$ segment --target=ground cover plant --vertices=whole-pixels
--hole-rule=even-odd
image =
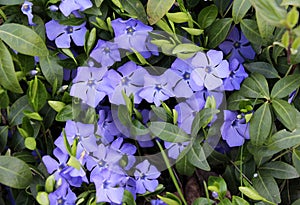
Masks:
[[[0,0],[0,204],[39,204],[43,205],[74,204],[92,205],[117,204],[185,205],[220,204],[244,205],[249,204],[300,204],[300,118],[299,73],[300,51],[299,0],[185,0],[31,0]]]

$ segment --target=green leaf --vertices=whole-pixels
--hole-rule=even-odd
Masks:
[[[157,197],[167,204],[170,205],[181,205],[175,200],[167,197],[163,197],[159,195],[157,195]]]
[[[284,162],[280,161],[272,161],[266,164],[265,164],[259,168],[261,170],[271,175],[276,178],[281,179],[291,179],[298,178],[299,176],[299,175],[294,167]]]
[[[5,88],[13,92],[18,93],[23,93],[23,91],[19,83],[16,75],[12,58],[9,51],[2,41],[0,39],[0,84]]]
[[[195,167],[190,163],[188,158],[186,154],[185,156],[184,156],[180,158],[181,157],[177,158],[180,160],[177,160],[175,166],[176,166],[176,170],[181,174],[183,175],[190,176],[194,173],[195,169]]]
[[[297,123],[296,117],[297,109],[290,104],[286,101],[279,99],[273,99],[272,102],[272,106],[279,121],[286,127],[291,131],[295,129],[296,127],[296,121]]]
[[[67,165],[73,167],[78,170],[80,170],[81,166],[81,164],[77,158],[73,156],[70,156],[69,161],[68,159]]]
[[[206,198],[200,197],[202,198],[197,198],[193,203],[192,205],[210,205],[214,203],[214,201]]]
[[[173,49],[172,53],[174,54],[183,53],[193,53],[193,54],[199,51],[201,51],[204,49],[194,44],[190,43],[183,43],[178,45]]]
[[[123,196],[122,202],[126,204],[127,205],[136,205],[135,199],[134,198],[131,192],[127,190],[125,190]]]
[[[219,195],[220,199],[223,199],[225,196],[227,192],[227,186],[225,180],[223,178],[214,176],[209,176],[208,181],[208,189],[211,191],[216,191]],[[210,189],[209,187],[214,187],[218,189],[216,190]]]
[[[49,205],[50,203],[48,196],[48,193],[44,192],[38,192],[38,193],[36,197],[37,202],[41,205]]]
[[[250,141],[252,145],[258,146],[263,145],[266,140],[268,137],[271,130],[272,124],[272,118],[270,108],[268,103],[265,103],[259,107],[254,113],[250,121]]]
[[[236,25],[237,24],[243,19],[243,18],[249,9],[250,9],[251,5],[251,1],[249,0],[236,0],[234,1],[233,2],[232,13],[233,19]]]
[[[191,139],[184,131],[177,126],[170,123],[164,122],[150,122],[148,127],[153,136],[156,136],[163,140],[170,142],[181,142],[190,141]]]
[[[262,39],[260,35],[256,21],[249,19],[243,19],[241,22],[241,27],[242,31],[245,36],[250,42],[255,44],[260,45],[262,44]]]
[[[0,153],[3,152],[4,149],[6,148],[8,135],[8,126],[0,126]]]
[[[29,110],[25,110],[24,109],[23,114],[30,119],[39,120],[37,121],[41,121],[44,119],[38,114],[40,113],[35,112],[27,111]]]
[[[197,35],[195,36],[200,35],[204,32],[202,29],[198,29],[185,27],[180,27],[188,33],[192,35]]]
[[[299,175],[300,173],[300,151],[296,149],[293,150],[292,158],[293,164],[295,168]]]
[[[30,81],[29,84],[28,92],[27,94],[30,105],[33,107],[34,111],[38,112],[45,104],[47,101],[48,94],[45,86],[37,77],[36,75],[35,78],[35,79]]]
[[[26,110],[33,111],[30,105],[29,106],[28,98],[27,96],[23,96],[16,101],[13,104],[10,108],[10,110],[8,116],[8,120],[10,125],[13,126],[21,124],[23,119],[24,115],[23,111]]]
[[[225,18],[223,19],[219,19],[214,22],[211,26],[207,28],[207,36],[211,38],[207,39],[209,40],[208,47],[210,48],[214,48],[218,46],[219,44],[225,40],[229,31],[231,26],[232,20],[231,18]]]
[[[256,20],[258,28],[261,38],[266,40],[266,41],[271,43],[272,40],[273,42],[272,36],[273,38],[273,34],[275,27],[275,26],[268,24],[269,23],[265,21],[263,17],[260,16],[265,15],[259,12],[256,12]]]
[[[264,62],[252,62],[254,63],[250,63],[244,64],[245,68],[248,70],[252,73],[256,72],[261,74],[267,78],[280,78],[280,77],[276,69],[271,64]]]
[[[1,39],[13,49],[20,53],[32,56],[46,56],[48,55],[48,51],[46,46],[44,42],[38,34],[36,33],[31,29],[25,26],[18,24],[12,23],[8,23],[10,24],[5,24],[1,26],[0,27],[0,39]]]
[[[295,6],[300,7],[300,4],[299,0],[283,0],[281,4],[281,6],[286,6],[291,5]]]
[[[239,190],[245,195],[251,199],[261,201],[259,200],[264,200],[264,197],[263,197],[255,190],[248,187],[239,187]]]
[[[264,76],[261,74],[257,73],[253,73],[249,77],[245,79],[241,87],[240,92],[244,97],[255,98],[253,99],[260,98],[264,98],[269,99],[269,92],[268,83]]]
[[[220,13],[222,17],[224,17],[230,7],[230,4],[233,2],[230,0],[213,0],[215,5],[218,7],[219,13]]]
[[[30,150],[35,150],[36,148],[36,142],[35,138],[31,137],[27,137],[26,139],[25,137],[25,147]]]
[[[22,0],[0,0],[0,5],[19,5],[25,2]]]
[[[208,163],[206,158],[207,158],[201,145],[199,141],[197,139],[193,144],[189,151],[187,155],[189,162],[196,167],[202,170],[209,171],[210,171],[210,167]]]
[[[56,115],[55,120],[62,122],[64,122],[68,120],[71,120],[73,117],[73,110],[71,105],[67,105]]]
[[[163,0],[165,1],[157,0],[148,0],[147,5],[147,10],[148,20],[150,24],[151,25],[152,25],[159,21],[169,10],[175,2],[175,0]]]
[[[63,67],[57,63],[58,58],[57,57],[57,56],[48,55],[46,56],[42,56],[39,58],[40,62],[41,69],[43,74],[48,82],[52,85],[57,81],[57,87],[59,87],[62,85],[63,75]]]
[[[0,156],[0,183],[1,183],[7,186],[18,189],[24,189],[31,183],[32,179],[32,175],[29,167],[26,163],[19,159],[15,157],[7,156]]]
[[[233,196],[232,199],[232,204],[235,205],[250,205],[247,201],[242,198],[237,196]]]
[[[295,131],[289,132],[285,130],[281,130],[270,137],[270,141],[269,139],[267,146],[267,149],[280,151],[284,149],[290,148],[298,144],[300,144],[300,129],[296,129]]]
[[[189,17],[186,12],[177,12],[175,13],[167,13],[166,15],[169,20],[175,23],[184,23],[189,21]]]
[[[300,78],[300,74],[292,74],[294,75],[289,75],[277,81],[273,88],[271,92],[271,97],[274,98],[283,98],[287,96],[293,91],[298,88],[299,88],[300,84],[299,85]]]
[[[145,10],[142,3],[141,4],[140,0],[129,0],[131,1],[126,0],[122,0],[120,1],[125,11],[129,13],[131,17],[136,18],[137,18],[143,22],[143,23],[147,23],[147,18]]]
[[[165,109],[161,107],[156,107],[155,105],[151,105],[151,109],[155,114],[156,115],[162,120],[168,122],[172,121],[172,116],[171,116],[168,114],[167,113]]]
[[[208,27],[215,21],[218,14],[218,8],[213,4],[211,5],[206,7],[201,10],[198,16],[198,22],[200,26],[200,27],[204,29]]]

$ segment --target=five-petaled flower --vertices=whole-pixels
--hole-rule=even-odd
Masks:
[[[23,14],[27,15],[28,19],[28,24],[32,26],[36,24],[34,23],[33,22],[33,18],[32,9],[33,3],[28,1],[25,1],[22,5],[21,10]]]

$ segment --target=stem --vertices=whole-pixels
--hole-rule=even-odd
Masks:
[[[240,162],[240,174],[241,172],[240,177],[240,186],[243,186],[243,162],[242,164],[243,156],[243,144],[241,147]],[[241,193],[241,197],[243,198],[243,193]]]
[[[187,203],[182,192],[178,183],[172,169],[169,161],[159,141],[157,139],[156,142],[161,152],[162,156],[164,160],[168,170],[171,178],[181,199],[184,205],[187,205]]]

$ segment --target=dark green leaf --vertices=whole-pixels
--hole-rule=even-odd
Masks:
[[[208,27],[215,21],[218,14],[218,9],[215,5],[211,5],[206,7],[201,10],[198,16],[198,22],[201,28],[203,28],[203,29]]]
[[[135,199],[134,198],[131,192],[126,190],[125,189],[122,202],[126,204],[127,205],[136,205]]]
[[[296,121],[297,123],[296,116],[297,110],[294,106],[290,104],[286,101],[279,99],[273,99],[272,102],[272,106],[279,121],[286,127],[291,131],[295,129],[296,127]]]
[[[300,173],[300,151],[298,149],[294,149],[293,151],[292,158],[293,164],[295,168],[299,175]]]
[[[289,179],[298,178],[299,176],[299,175],[294,167],[284,162],[280,161],[272,161],[266,164],[265,164],[259,168],[261,170],[271,175],[276,178],[281,179]]]
[[[143,22],[143,23],[147,23],[147,18],[145,10],[142,3],[141,4],[140,0],[129,0],[131,1],[126,0],[122,0],[120,1],[125,11],[129,13],[131,17],[136,18],[137,18]]]
[[[38,112],[45,104],[47,101],[48,94],[45,86],[37,77],[36,75],[35,78],[35,79],[30,81],[29,83],[29,87],[28,92],[27,94],[30,105],[33,107],[34,111]]]
[[[268,83],[263,75],[258,73],[252,73],[251,76],[246,79],[245,80],[242,85],[240,91],[240,93],[242,93],[244,97],[257,98],[264,98],[269,99],[269,92]]]
[[[266,140],[268,137],[271,130],[272,124],[272,118],[269,105],[268,103],[265,103],[259,107],[254,113],[250,121],[250,140],[253,145],[258,146],[263,145]]]
[[[8,133],[8,127],[6,126],[0,126],[0,154],[5,148],[7,143]]]
[[[5,156],[0,156],[0,181],[1,183],[14,188],[19,189],[23,189],[27,187],[31,182],[32,178],[32,175],[29,167],[26,163],[19,159],[15,157]]]
[[[268,175],[264,175],[259,173],[257,177],[253,179],[253,185],[257,192],[262,196],[268,200],[277,204],[281,202],[279,189],[277,184],[275,180],[272,176]]]
[[[153,136],[156,136],[163,140],[170,142],[181,142],[190,141],[191,139],[184,131],[177,126],[170,123],[164,122],[150,122],[148,127]]]
[[[271,97],[274,98],[283,98],[287,96],[293,91],[299,87],[300,85],[299,80],[300,82],[300,75],[298,74],[294,74],[285,77],[276,82],[271,92]]]
[[[64,122],[68,120],[71,120],[73,117],[73,110],[71,105],[67,105],[56,115],[55,120],[59,121]]]
[[[260,36],[258,28],[256,21],[249,19],[243,19],[241,22],[241,28],[243,33],[250,42],[255,44],[260,45],[262,44],[262,38]]]
[[[13,92],[18,93],[23,93],[23,92],[22,88],[21,88],[16,75],[12,58],[9,52],[9,51],[2,41],[0,39],[0,84],[5,88]]]
[[[256,20],[258,28],[261,38],[265,40],[270,43],[273,41],[273,34],[275,27],[276,26],[271,25],[267,22],[264,19],[261,15],[265,15],[258,12],[256,12]]]
[[[183,175],[190,176],[194,173],[195,169],[195,168],[189,161],[187,155],[185,155],[176,162],[176,169],[179,173]]]
[[[233,19],[236,25],[237,24],[243,19],[243,18],[249,9],[250,9],[251,5],[251,1],[249,0],[236,0],[234,1],[233,2],[232,13]]]
[[[261,74],[267,78],[280,78],[280,77],[277,71],[271,64],[264,62],[255,62],[251,63],[245,64],[244,65],[248,71],[249,70],[252,73],[256,72]]]
[[[278,151],[292,147],[298,144],[300,144],[300,129],[297,129],[292,132],[289,132],[285,130],[282,130],[276,133],[272,136],[268,142],[267,147],[268,145],[267,149],[272,150],[280,150]]]
[[[15,102],[13,104],[10,108],[10,111],[8,115],[8,120],[10,125],[12,126],[21,124],[23,119],[24,115],[23,111],[26,110],[33,111],[30,105],[29,104],[27,96],[23,96],[20,98]]]
[[[157,107],[153,105],[152,104],[151,108],[154,113],[162,120],[168,122],[170,122],[172,120],[172,116],[168,115],[165,109],[161,107]]]
[[[219,195],[219,196],[221,199],[224,198],[227,192],[227,186],[225,181],[222,177],[210,176],[209,175],[208,182],[208,189],[212,191],[216,191]],[[210,187],[213,187],[213,189],[210,189]],[[212,190],[216,188],[217,188],[217,190]]]
[[[223,16],[224,16],[228,9],[229,7],[230,9],[230,3],[233,1],[229,0],[214,0],[214,4],[218,7],[219,13]]]
[[[0,0],[0,4],[3,5],[18,5],[24,3],[24,1],[22,0]]]
[[[193,203],[192,205],[210,205],[214,203],[214,201],[203,197],[199,198],[197,198]]]
[[[157,0],[148,0],[147,5],[147,10],[148,20],[150,24],[151,25],[152,25],[159,21],[169,10],[175,2],[175,0],[163,0],[165,1]]]
[[[196,167],[202,170],[209,171],[210,171],[210,167],[208,163],[206,158],[207,158],[201,145],[199,141],[195,141],[191,147],[187,155],[187,157],[190,163]]]
[[[36,33],[31,29],[25,26],[19,24],[9,23],[10,24],[5,24],[1,26],[0,27],[0,38],[13,49],[17,51],[18,52],[28,55],[35,56],[44,56],[48,55],[48,51],[46,46],[44,42],[38,34]]]
[[[218,46],[219,44],[225,40],[229,31],[231,26],[232,20],[231,18],[225,18],[223,19],[219,19],[214,22],[211,26],[207,28],[207,36],[209,37],[208,42],[209,40],[208,47],[210,48],[214,48]]]

